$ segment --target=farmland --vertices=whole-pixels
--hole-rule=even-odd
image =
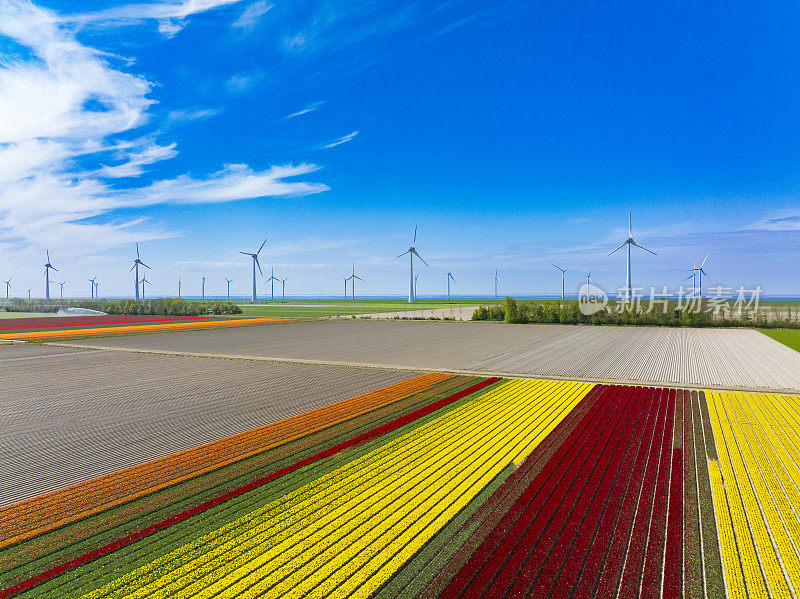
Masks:
[[[325,320],[207,326],[236,319],[180,318],[158,322],[139,317],[76,320],[69,330],[46,319],[12,323],[14,332],[55,334],[110,329],[104,338],[0,346],[0,413],[4,434],[0,442],[0,597],[370,597],[389,599],[420,597],[796,597],[800,581],[800,354],[755,330],[487,325],[470,323]],[[123,334],[130,327],[198,325],[187,330],[156,329],[149,335]]]
[[[791,596],[800,584],[797,556],[800,465],[800,402],[796,396],[570,382],[430,374],[410,378],[201,445],[0,507],[1,597],[226,596],[482,597],[487,596],[584,597],[653,597]]]

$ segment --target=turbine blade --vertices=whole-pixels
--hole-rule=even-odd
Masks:
[[[397,256],[395,257],[398,258],[399,258],[409,253],[412,250],[408,250]]]
[[[709,254],[708,253],[701,264],[700,268],[702,271],[703,266],[704,266],[709,256]]]
[[[415,225],[414,235],[412,245],[413,247],[415,244],[417,232],[417,226]]]
[[[608,256],[612,255],[612,254],[621,249],[629,242],[626,241],[614,250],[607,255]]]
[[[629,213],[629,237],[632,237],[632,214],[630,210]]]
[[[140,256],[139,255],[139,251],[138,242],[136,242],[136,248],[137,256],[137,260]]]
[[[256,251],[256,255],[260,254],[260,252],[263,248],[267,241],[267,238],[265,238],[264,242],[263,242],[258,251],[257,253]]]
[[[134,264],[129,271],[130,272],[132,272],[136,266],[135,262]]]
[[[254,257],[253,254],[247,252],[241,251],[239,253],[244,255],[248,255],[249,256]]]
[[[355,274],[355,278],[363,282],[363,279],[360,277],[356,275]]]
[[[54,271],[58,272],[58,268],[57,270],[56,268],[51,266],[50,269],[51,267]]]
[[[429,265],[420,255],[416,250],[413,250],[413,254],[415,254],[426,266],[430,266]]]
[[[253,257],[261,275],[263,276],[263,272],[260,265],[257,254],[256,256],[253,256]]]
[[[693,274],[688,276],[684,279],[684,281],[687,280],[691,279],[695,276]]]
[[[648,249],[634,241],[633,244],[634,245],[654,255],[658,255],[654,252]]]
[[[144,263],[142,262],[140,262],[142,265],[143,266],[149,269],[150,269],[150,267]]]

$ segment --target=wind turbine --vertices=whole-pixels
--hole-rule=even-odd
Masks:
[[[493,278],[494,282],[495,294],[495,299],[499,298],[498,297],[498,293],[497,286],[499,279],[497,268],[496,270]]]
[[[565,274],[568,269],[564,269],[552,263],[550,264],[553,266],[560,271],[561,271],[562,277],[562,302],[565,298]]]
[[[57,272],[59,271],[51,265],[49,255],[49,250],[46,250],[47,257],[47,261],[45,265],[46,290],[45,299],[50,300],[49,284],[50,286],[49,271],[51,269]]]
[[[287,278],[289,277],[285,278],[280,279],[280,280],[282,284],[282,298],[285,299],[285,282],[289,279]]]
[[[145,299],[145,284],[147,284],[152,283],[146,279],[146,271],[145,273],[144,271],[143,276],[141,281],[142,287],[141,299]]]
[[[416,298],[417,294],[417,286],[418,282],[419,274],[415,274],[414,277],[414,295]]]
[[[348,282],[349,278],[344,276],[345,275],[339,275],[342,276],[344,284],[344,298],[345,300],[347,296],[346,294],[347,280]]]
[[[399,258],[409,253],[410,258],[410,266],[409,289],[409,297],[408,302],[413,304],[415,297],[415,282],[413,268],[413,259],[415,255],[427,266],[429,266],[427,262],[419,255],[415,248],[415,244],[417,231],[417,227],[415,225],[415,229],[411,247],[396,258]]]
[[[696,274],[699,280],[699,295],[702,299],[702,279],[703,275],[708,276],[706,272],[705,272],[703,268],[707,260],[709,255],[707,254],[702,263],[700,267],[694,267],[692,270],[692,278]]]
[[[635,246],[652,254],[656,255],[656,253],[637,243],[632,236],[632,221],[631,214],[629,211],[629,231],[628,238],[621,245],[607,255],[609,256],[626,246],[627,246],[626,279],[625,302],[630,302],[632,294],[631,277],[631,246]]]
[[[271,267],[271,277],[266,280],[266,282],[270,282],[271,284],[271,297],[273,301],[274,299],[274,282],[281,280],[274,276],[274,267]]]
[[[234,279],[229,279],[225,278],[227,285],[227,299],[230,299],[230,283],[236,280]]]
[[[207,277],[203,276],[200,278],[202,279],[201,290],[201,299],[205,299],[204,291],[204,287],[206,278]]]
[[[13,276],[9,278],[10,279],[3,282],[6,284],[6,296],[8,300],[9,298],[10,282],[13,278]]]
[[[91,286],[91,298],[95,298],[95,292],[94,294],[95,288],[95,282],[96,280],[98,275],[95,275],[93,278],[87,279],[90,282]]]
[[[359,276],[355,275],[354,268],[354,262],[353,264],[352,269],[352,273],[349,278],[348,276],[345,280],[345,297],[346,295],[346,283],[348,280],[352,280],[352,299],[354,299],[354,292],[355,280],[357,279],[363,282],[363,280]]]
[[[60,298],[63,299],[63,289],[66,282],[67,281],[59,282],[61,283],[57,282],[54,281],[55,284],[59,284],[60,286]]]
[[[587,273],[587,291],[590,284],[590,280],[591,272]]]
[[[139,294],[139,284],[138,271],[140,263],[144,268],[150,269],[150,267],[141,261],[139,254],[138,241],[136,244],[136,249],[137,257],[134,261],[133,265],[129,272],[135,270],[135,299],[138,300],[140,299]],[[144,299],[144,289],[142,292],[142,299]]]
[[[95,291],[95,298],[99,299],[99,281],[98,281],[94,283]]]
[[[31,298],[31,289],[28,289],[28,299],[30,302]]]
[[[454,284],[457,284],[452,274],[451,270],[449,270],[447,274],[447,297],[449,302],[451,298],[450,295],[450,285],[451,279]]]
[[[181,278],[179,278],[178,283],[178,299],[182,298],[181,297],[181,288],[182,282]]]
[[[253,260],[253,275],[252,298],[252,302],[256,304],[257,298],[256,275],[256,266],[258,266],[258,269],[263,277],[263,272],[258,261],[258,256],[266,243],[267,239],[266,238],[257,252],[253,253],[244,252],[240,251],[240,253],[246,255],[250,256]]]

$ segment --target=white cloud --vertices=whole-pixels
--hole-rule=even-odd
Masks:
[[[286,116],[283,120],[288,120],[299,116],[304,115],[317,110],[325,101],[319,101],[311,104],[296,112],[290,114]]]
[[[774,213],[745,228],[747,229],[781,231],[791,231],[800,230],[800,209],[790,209]]]
[[[228,165],[208,177],[183,175],[138,185],[136,180],[150,164],[176,157],[178,150],[175,143],[156,143],[150,134],[127,140],[124,136],[146,124],[154,101],[149,95],[154,84],[120,69],[128,65],[113,65],[114,57],[78,42],[70,28],[53,12],[34,6],[29,0],[1,0],[0,5],[0,34],[30,51],[30,57],[0,52],[0,233],[5,257],[11,250],[26,254],[32,247],[59,246],[66,255],[85,255],[126,243],[175,236],[160,225],[140,218],[114,221],[109,213],[115,209],[140,207],[160,203],[206,203],[268,197],[289,197],[317,193],[329,189],[323,184],[288,179],[314,172],[318,167],[307,164],[275,166],[259,171],[244,165]],[[146,5],[150,11],[167,10],[178,16],[192,14],[224,3],[198,2]],[[184,118],[206,118],[211,111],[172,115],[172,123]],[[145,10],[141,4],[119,8],[129,14]],[[133,178],[123,186],[111,185],[122,178]]]
[[[260,18],[270,10],[273,6],[264,0],[258,0],[245,8],[237,19],[237,20],[232,23],[232,26],[245,29],[252,29],[259,22]]]
[[[175,149],[177,144],[173,143],[168,146],[160,146],[154,143],[124,153],[125,162],[118,165],[111,166],[103,165],[98,172],[99,176],[105,178],[112,178],[135,177],[141,175],[144,171],[143,166],[175,157],[178,153]]]
[[[359,134],[360,130],[356,130],[335,140],[323,146],[322,145],[322,149],[329,149],[348,142],[355,138]]]
[[[79,25],[110,26],[125,26],[148,20],[157,20],[159,32],[169,37],[173,36],[183,28],[187,17],[227,5],[236,4],[242,0],[184,0],[180,2],[160,2],[132,4],[127,4],[99,11],[66,15],[59,18],[60,22]]]
[[[226,82],[225,87],[230,93],[237,94],[245,93],[251,90],[263,77],[263,75],[259,73],[240,73],[232,75]]]
[[[208,108],[197,108],[199,109],[187,110],[173,110],[168,113],[166,121],[166,125],[169,126],[178,125],[208,119],[218,115],[220,111],[218,109]]]

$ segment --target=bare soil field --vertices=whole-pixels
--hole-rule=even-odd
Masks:
[[[492,323],[417,321],[376,321],[352,319],[293,323],[279,327],[251,327],[227,330],[181,332],[89,340],[80,343],[80,347],[100,347],[334,363],[338,364],[446,370],[573,379],[768,390],[800,391],[800,354],[754,330],[736,329],[681,329],[646,327],[600,327],[557,325],[508,325]]]
[[[405,371],[315,366],[117,352],[76,350],[27,344],[0,346],[0,456],[0,506],[41,493],[251,429],[414,377],[415,372]]]

